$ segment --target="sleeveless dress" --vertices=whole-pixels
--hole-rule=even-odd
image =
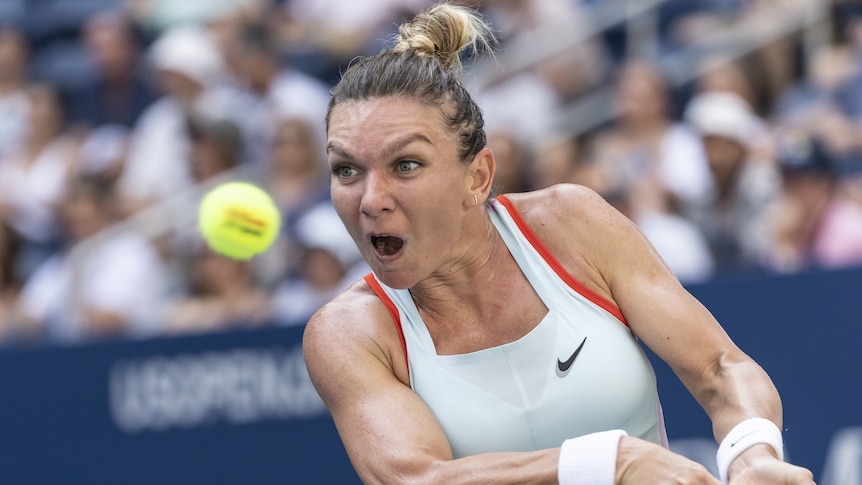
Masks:
[[[618,308],[574,279],[545,248],[505,196],[500,196],[491,203],[489,211],[492,221],[519,266],[548,309],[542,321],[524,337],[506,344],[460,355],[437,355],[433,341],[408,290],[387,288],[370,273],[365,279],[389,309],[399,330],[407,358],[411,387],[424,401],[435,415],[448,439],[455,457],[498,451],[529,451],[560,446],[563,440],[598,431],[622,428],[630,435],[668,446],[652,366]]]

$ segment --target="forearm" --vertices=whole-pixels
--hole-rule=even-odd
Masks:
[[[693,393],[712,421],[713,431],[716,440],[720,442],[734,426],[745,419],[757,417],[769,419],[780,428],[782,424],[782,408],[779,395],[772,381],[761,367],[742,353],[737,355],[725,356],[714,364],[699,381],[700,385],[693,388]]]
[[[391,462],[389,467],[372,466],[364,469],[357,467],[364,484],[372,484],[389,485],[393,483],[430,484],[445,483],[455,485],[463,485],[484,483],[507,484],[532,484],[537,485],[557,483],[557,468],[559,456],[559,448],[528,452],[504,452],[480,454],[451,460],[410,457],[395,460],[403,463],[403,467]]]
[[[493,453],[462,458],[440,464],[435,470],[433,480],[429,483],[466,484],[484,483],[507,484],[557,484],[557,470],[559,455],[559,448],[533,452]]]

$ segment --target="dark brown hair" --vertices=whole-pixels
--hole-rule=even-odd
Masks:
[[[483,116],[480,109],[461,81],[461,54],[468,49],[488,48],[494,40],[487,24],[475,13],[467,8],[446,4],[439,4],[431,9],[420,13],[412,20],[401,25],[394,46],[373,56],[361,59],[350,66],[333,89],[326,119],[327,129],[333,108],[344,101],[399,96],[418,100],[429,105],[441,107],[448,126],[459,138],[459,156],[462,161],[471,160],[486,144]]]

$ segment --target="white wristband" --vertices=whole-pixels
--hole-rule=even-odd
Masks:
[[[586,435],[564,441],[561,447],[558,464],[558,484],[563,485],[614,485],[619,440],[628,434],[622,430],[611,430]]]
[[[728,483],[728,470],[732,462],[741,454],[749,448],[758,444],[766,444],[772,447],[780,460],[784,459],[783,441],[781,431],[772,421],[762,418],[750,418],[738,423],[727,435],[722,441],[719,447],[716,459],[721,481],[726,484]]]

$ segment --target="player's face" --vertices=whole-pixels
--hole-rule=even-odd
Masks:
[[[387,286],[409,288],[427,276],[444,269],[447,263],[458,259],[464,213],[467,205],[469,182],[468,169],[457,158],[457,139],[446,127],[440,109],[401,97],[344,102],[333,109],[330,116],[327,150],[331,173],[331,195],[336,209],[369,265]]]

